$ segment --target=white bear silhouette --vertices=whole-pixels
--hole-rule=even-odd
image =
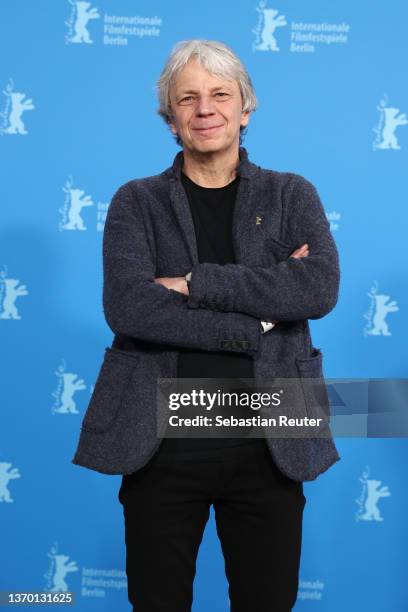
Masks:
[[[68,586],[65,580],[67,573],[71,572],[78,571],[78,567],[75,561],[67,562],[70,556],[59,554],[57,555],[52,555],[52,557],[55,561],[56,565],[55,572],[53,576],[53,587],[49,590],[52,592],[64,591],[64,592],[68,591]]]
[[[375,306],[376,308],[373,319],[373,327],[367,331],[367,334],[372,335],[381,335],[389,336],[391,333],[388,328],[385,318],[389,312],[394,312],[400,310],[395,300],[386,304],[390,297],[390,296],[383,294],[367,294],[371,297],[375,299]]]
[[[4,278],[3,282],[5,286],[5,295],[2,306],[3,310],[0,314],[0,319],[21,319],[21,316],[19,316],[15,304],[16,298],[20,296],[29,295],[25,285],[17,286],[20,280],[9,278]]]
[[[10,470],[12,463],[2,462],[0,464],[0,502],[8,502],[10,503],[14,501],[11,497],[10,492],[7,486],[10,480],[20,478],[21,474],[19,473],[18,468],[14,468]]]
[[[81,230],[86,230],[83,220],[80,215],[82,208],[92,206],[95,204],[89,195],[83,197],[86,191],[79,189],[63,189],[70,194],[70,207],[68,213],[68,222],[62,226],[63,229],[74,230],[76,229]]]
[[[8,118],[9,126],[3,130],[4,133],[13,134],[20,134],[24,135],[28,133],[25,128],[21,117],[24,111],[36,108],[33,104],[31,99],[24,100],[26,94],[17,92],[7,94],[11,99],[11,110]]]
[[[93,43],[90,37],[90,35],[87,29],[87,25],[90,20],[99,18],[100,16],[96,7],[88,10],[92,3],[85,1],[76,1],[76,7],[77,12],[76,15],[76,20],[74,28],[75,32],[74,36],[69,40],[74,43]]]
[[[408,119],[405,114],[398,114],[400,109],[392,107],[384,107],[382,110],[384,114],[385,122],[382,132],[382,141],[375,147],[381,149],[400,149],[395,133],[396,128],[399,126],[408,124]]]
[[[260,50],[280,51],[274,34],[277,28],[287,25],[284,15],[278,16],[279,11],[271,8],[269,9],[257,7],[257,11],[263,15],[263,27],[261,35],[261,42],[255,46],[255,49]]]
[[[73,397],[77,390],[82,390],[87,389],[83,379],[77,379],[77,374],[71,373],[62,373],[63,385],[63,389],[61,397],[61,406],[54,411],[60,413],[65,413],[78,414],[79,412],[76,407]]]
[[[366,481],[367,489],[367,497],[365,503],[365,512],[359,518],[362,520],[372,520],[381,521],[385,520],[381,517],[379,509],[377,505],[378,500],[383,497],[387,497],[391,495],[388,486],[379,487],[382,481],[376,480],[371,479]]]

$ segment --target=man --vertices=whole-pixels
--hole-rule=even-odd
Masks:
[[[301,548],[302,518],[305,502],[302,481],[312,480],[340,459],[331,436],[300,439],[267,437],[183,438],[157,437],[156,386],[157,378],[262,379],[298,377],[322,379],[322,353],[312,345],[307,319],[321,318],[333,309],[338,299],[339,273],[338,255],[318,193],[309,181],[299,175],[263,169],[250,162],[240,139],[257,104],[251,81],[242,63],[226,45],[213,41],[195,40],[179,42],[172,52],[158,82],[159,112],[182,147],[171,167],[158,175],[130,181],[117,190],[109,209],[104,231],[104,312],[116,339],[108,348],[84,421],[74,463],[105,473],[123,475],[119,496],[125,516],[126,564],[129,600],[136,612],[186,612],[191,610],[196,557],[212,503],[225,563],[232,612],[288,612],[296,602]],[[320,403],[327,409],[326,397]]]

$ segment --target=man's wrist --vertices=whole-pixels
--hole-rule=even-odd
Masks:
[[[263,334],[269,331],[274,327],[275,323],[264,321],[260,321],[261,329],[261,333]],[[192,273],[192,271],[190,271],[184,276],[187,286],[188,291],[190,291],[190,285]]]

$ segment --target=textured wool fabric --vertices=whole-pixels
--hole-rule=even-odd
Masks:
[[[85,414],[73,463],[107,474],[125,474],[138,470],[155,454],[162,440],[157,434],[156,398],[157,378],[176,378],[178,347],[215,351],[242,352],[253,356],[255,381],[294,377],[323,379],[322,352],[312,344],[308,319],[318,319],[328,314],[337,303],[340,275],[338,254],[323,207],[315,187],[301,175],[264,169],[251,162],[244,147],[240,147],[237,171],[240,177],[232,228],[236,264],[199,263],[192,216],[180,177],[184,152],[177,153],[171,166],[160,174],[128,181],[117,190],[108,209],[103,239],[103,307],[106,320],[114,335],[112,346],[107,348],[89,405]],[[277,466],[287,476],[297,481],[313,480],[341,458],[330,435],[326,438],[267,438],[268,447]],[[189,296],[168,289],[152,280],[161,276],[182,276],[192,270]],[[299,259],[289,258],[290,253],[304,243],[309,243],[309,256]],[[260,319],[280,321],[269,333],[261,334]]]

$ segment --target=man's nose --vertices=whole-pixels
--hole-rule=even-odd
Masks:
[[[201,96],[197,98],[196,108],[195,110],[197,115],[205,115],[212,114],[214,111],[214,102],[210,96]]]

